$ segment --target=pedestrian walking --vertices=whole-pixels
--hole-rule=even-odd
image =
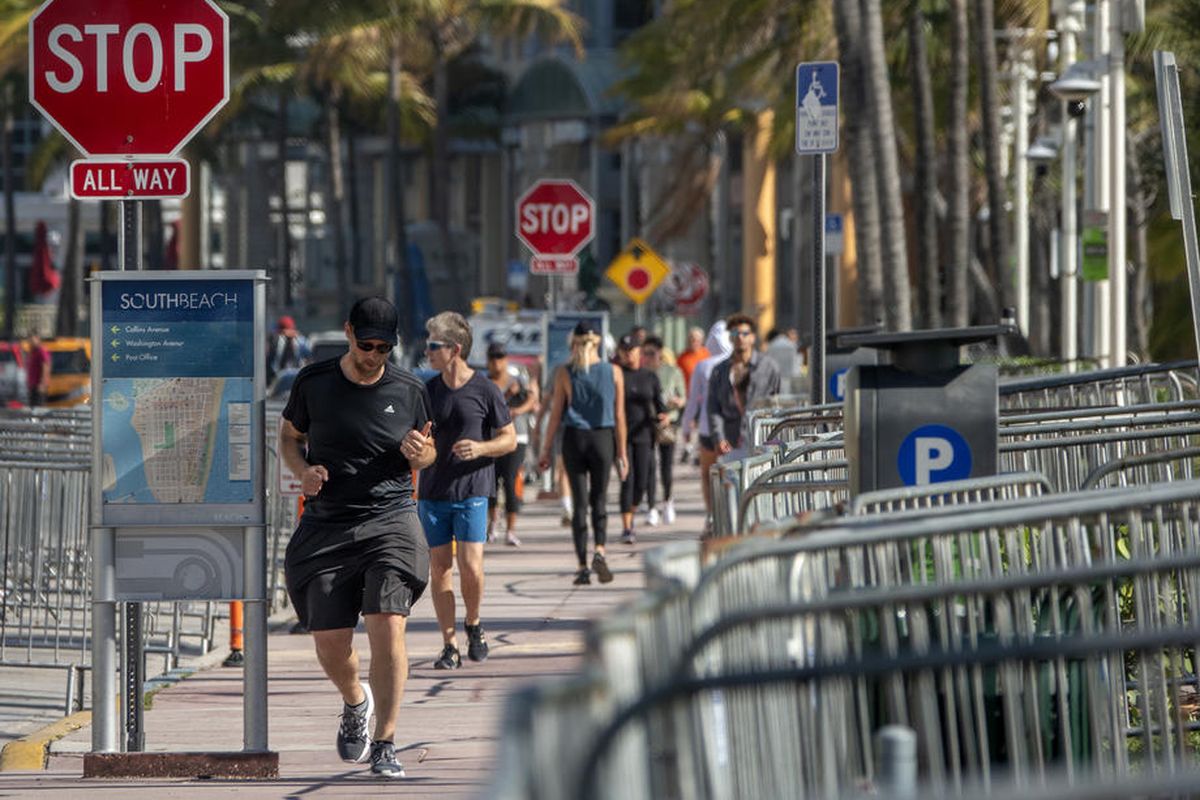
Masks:
[[[642,346],[632,335],[627,335],[618,342],[618,360],[624,375],[624,395],[627,430],[627,456],[629,469],[621,484],[622,543],[635,544],[634,516],[637,508],[644,498],[650,499],[655,475],[655,432],[658,422],[666,420],[666,409],[658,376],[642,364]]]
[[[683,352],[679,354],[676,363],[683,376],[686,396],[690,395],[691,380],[693,373],[700,363],[712,355],[709,350],[704,344],[705,338],[705,333],[701,328],[693,327],[688,332],[687,344]],[[683,446],[676,449],[680,450],[680,464],[686,463],[690,459],[695,460],[697,453],[698,443],[694,441],[695,431],[685,424],[680,425],[680,435],[683,441]]]
[[[267,378],[269,382],[281,372],[287,369],[298,369],[307,363],[311,357],[311,348],[307,338],[299,332],[292,317],[285,315],[278,318],[274,332],[268,342],[267,354],[268,358]]]
[[[781,384],[781,376],[777,363],[756,348],[756,322],[745,314],[735,314],[727,319],[726,323],[733,348],[731,356],[714,368],[709,381],[707,410],[711,435],[718,455],[725,455],[736,449],[746,447],[744,425],[745,415],[759,400],[779,394]]]
[[[522,503],[521,491],[524,485],[523,474],[527,449],[530,441],[531,421],[539,406],[539,397],[536,382],[531,381],[520,368],[509,363],[507,350],[502,343],[494,342],[488,346],[487,355],[488,377],[500,391],[508,406],[516,435],[517,449],[496,459],[495,468],[496,482],[489,500],[488,542],[498,541],[495,527],[499,514],[498,499],[502,486],[506,521],[505,543],[510,546],[520,546],[520,541],[516,534],[516,522]]]
[[[656,501],[654,478],[650,480],[648,501],[650,507],[647,517],[647,524],[652,527],[658,526],[660,519],[670,525],[676,521],[676,512],[673,501],[673,477],[674,457],[679,434],[679,420],[686,403],[685,385],[682,373],[669,357],[669,353],[660,337],[652,335],[648,337],[642,347],[642,358],[645,368],[655,373],[658,378],[667,415],[666,421],[655,426],[655,440],[658,470],[663,493],[661,513]]]
[[[45,405],[47,401],[52,368],[51,355],[36,332],[30,332],[27,338],[27,351],[25,355],[25,366],[28,395],[28,404],[31,408]]]
[[[418,508],[430,550],[432,599],[445,646],[433,665],[437,669],[458,669],[462,663],[458,645],[453,573],[456,558],[463,600],[468,659],[478,662],[487,660],[489,648],[479,613],[484,586],[484,548],[488,525],[488,499],[495,490],[494,460],[513,452],[517,446],[516,435],[507,403],[497,386],[483,374],[470,368],[465,360],[471,351],[473,338],[469,323],[456,312],[442,312],[425,323],[428,334],[425,347],[430,367],[440,372],[426,382],[432,406],[437,460],[421,475]]]
[[[706,510],[706,519],[711,519],[711,485],[709,479],[710,470],[717,460],[716,444],[711,435],[707,410],[709,380],[712,372],[718,364],[728,358],[733,349],[723,320],[718,320],[710,329],[705,346],[712,354],[697,365],[689,387],[688,402],[683,415],[683,425],[686,432],[696,431],[698,436],[702,494]]]
[[[412,471],[432,465],[436,454],[430,433],[431,405],[425,386],[414,375],[388,362],[388,354],[397,342],[397,312],[384,298],[372,297],[356,301],[343,328],[350,345],[345,356],[304,367],[298,374],[282,415],[277,447],[284,465],[299,479],[307,504],[284,555],[287,591],[301,623],[311,631],[319,663],[345,701],[335,742],[340,757],[347,762],[370,761],[371,774],[388,779],[405,776],[394,752],[395,728],[408,671],[405,637],[407,617],[427,586],[430,556],[420,528],[413,496]],[[360,614],[364,618],[371,655],[370,681],[362,684],[353,636]]]
[[[599,353],[600,336],[588,321],[577,323],[572,336],[569,362],[557,369],[553,381],[551,409],[539,463],[542,469],[548,469],[553,452],[552,442],[559,428],[563,428],[563,455],[573,500],[572,531],[578,567],[574,580],[575,585],[589,585],[592,570],[602,584],[614,579],[606,561],[607,486],[615,458],[621,480],[628,475],[623,373],[620,368],[601,359]],[[587,558],[587,523],[589,509],[594,541],[594,553],[589,570]]]

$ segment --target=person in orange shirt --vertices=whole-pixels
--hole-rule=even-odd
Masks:
[[[710,357],[711,353],[704,345],[705,333],[700,327],[694,327],[689,330],[686,349],[676,358],[676,365],[683,374],[686,397],[690,390],[690,383],[693,372],[700,362]],[[686,432],[688,427],[684,425],[680,432],[684,437],[683,446],[679,448],[680,452],[680,463],[685,463],[695,455],[695,446],[694,437]]]

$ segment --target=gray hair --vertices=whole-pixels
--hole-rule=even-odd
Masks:
[[[461,356],[464,360],[468,358],[472,349],[473,335],[470,325],[462,315],[456,312],[448,311],[437,314],[426,322],[426,329],[431,340],[448,342],[459,346]]]

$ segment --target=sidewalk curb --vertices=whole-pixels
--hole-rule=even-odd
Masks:
[[[45,770],[50,743],[90,724],[92,714],[91,710],[84,710],[49,724],[17,740],[12,741],[5,745],[0,753],[0,772]]]

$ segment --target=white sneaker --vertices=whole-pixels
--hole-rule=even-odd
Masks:
[[[664,519],[666,524],[670,525],[676,523],[676,511],[672,500],[666,500],[664,507]]]
[[[657,527],[660,523],[660,515],[657,508],[651,508],[646,515],[646,522],[649,527]]]

